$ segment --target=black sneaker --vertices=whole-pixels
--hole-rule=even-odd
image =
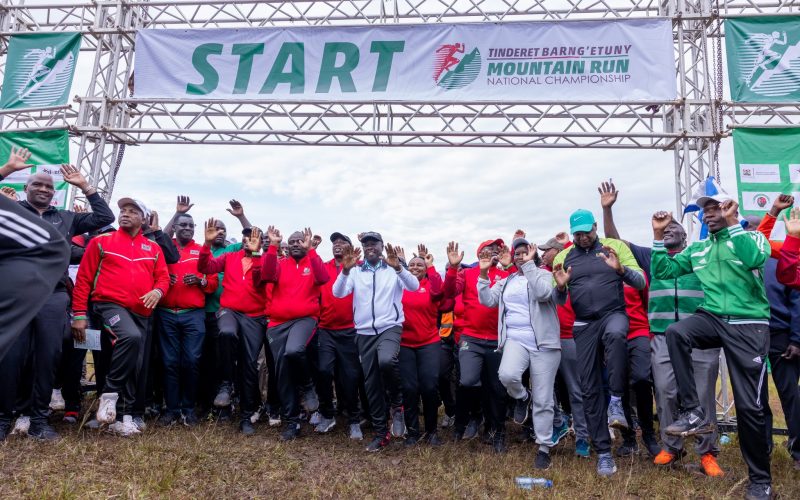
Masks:
[[[294,440],[300,436],[300,425],[293,423],[288,423],[285,427],[283,432],[280,435],[280,440],[284,442]]]
[[[187,414],[182,416],[182,422],[184,426],[193,427],[199,425],[200,421],[199,419],[193,411],[192,411]]]
[[[366,450],[368,452],[379,452],[389,444],[390,440],[390,434],[387,432],[384,436],[376,435],[371,442],[367,445]]]
[[[623,444],[618,448],[616,452],[616,456],[621,457],[629,457],[638,453],[639,451],[639,447],[634,433],[633,438],[627,438],[623,440]]]
[[[404,436],[406,432],[406,427],[404,419],[404,410],[402,406],[391,409],[391,415],[392,413],[391,433],[393,437],[399,438]]]
[[[773,498],[773,494],[772,489],[770,484],[756,483],[748,483],[745,493],[745,500],[768,500]]]
[[[493,448],[495,453],[500,454],[504,454],[508,451],[505,440],[505,434],[501,432],[495,432],[493,438],[493,443],[492,441]]]
[[[27,435],[35,440],[52,442],[60,440],[61,436],[57,433],[53,427],[46,423],[38,424],[32,422],[28,430]]]
[[[2,421],[4,422],[0,422],[0,442],[4,441],[7,438],[11,431],[12,427],[10,422],[8,422]]]
[[[302,395],[301,405],[305,410],[309,414],[313,413],[317,411],[319,407],[319,399],[313,385],[306,388]]]
[[[526,391],[524,398],[515,400],[513,412],[513,418],[514,422],[520,425],[524,424],[528,418],[531,401],[530,391]]]
[[[404,445],[407,447],[412,447],[417,445],[419,440],[416,436],[408,435],[407,435],[404,441]]]
[[[215,407],[222,408],[230,406],[231,402],[232,391],[232,387],[230,383],[223,382],[220,386],[217,394],[214,399],[213,404]]]
[[[534,468],[538,470],[546,470],[550,469],[552,461],[549,454],[542,451],[539,451],[536,456],[534,462]]]
[[[661,451],[661,447],[658,443],[656,436],[653,434],[648,433],[642,435],[642,440],[645,446],[650,457],[653,458]]]
[[[445,443],[440,439],[437,432],[430,432],[425,437],[425,441],[428,445],[436,447],[441,446]]]
[[[665,429],[666,434],[676,436],[685,437],[698,434],[704,434],[713,432],[714,428],[713,424],[707,420],[701,407],[686,411],[680,413],[680,417]]]
[[[478,419],[470,419],[462,435],[462,439],[469,440],[473,439],[478,436],[479,430],[481,423]]]
[[[156,423],[158,427],[169,427],[174,425],[179,422],[179,416],[175,414],[170,412],[166,412],[159,417]]]
[[[230,406],[222,408],[216,408],[215,416],[218,422],[222,423],[225,422],[230,422],[232,419],[232,411]]]
[[[255,434],[255,429],[249,418],[240,420],[239,428],[241,433],[245,436],[251,436]]]

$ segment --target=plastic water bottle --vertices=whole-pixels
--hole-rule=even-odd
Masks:
[[[519,476],[514,479],[516,483],[519,488],[531,490],[535,486],[546,488],[551,488],[553,485],[553,481],[545,478],[536,478],[523,476]]]
[[[731,442],[731,438],[726,434],[722,434],[722,435],[720,438],[720,444],[724,446],[725,445],[729,445]]]

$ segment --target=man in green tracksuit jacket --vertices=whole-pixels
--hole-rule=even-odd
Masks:
[[[672,324],[667,328],[666,337],[670,356],[674,369],[682,411],[680,417],[665,429],[667,434],[683,436],[712,432],[713,426],[700,405],[695,384],[691,350],[722,347],[725,353],[733,388],[741,452],[748,466],[750,483],[747,488],[746,498],[771,498],[771,480],[765,414],[760,396],[765,377],[769,335],[770,311],[763,280],[763,267],[770,255],[770,246],[765,237],[757,232],[744,232],[738,221],[738,204],[724,192],[716,195],[699,197],[697,203],[702,209],[711,234],[707,240],[695,242],[676,255],[669,256],[664,245],[664,231],[671,221],[671,214],[664,212],[654,214],[652,223],[654,232],[651,271],[654,279],[672,279],[693,272],[703,286],[704,301],[696,314]]]

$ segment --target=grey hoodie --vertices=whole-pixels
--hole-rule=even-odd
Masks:
[[[551,272],[536,267],[536,265],[531,261],[522,265],[522,271],[524,278],[528,280],[529,309],[535,341],[540,350],[545,349],[561,349],[559,322],[556,309],[556,296]],[[502,348],[506,339],[505,308],[503,293],[507,281],[511,279],[523,279],[516,273],[504,279],[496,282],[494,286],[489,288],[490,281],[478,277],[477,286],[478,294],[480,303],[487,307],[499,307],[498,320],[498,350]]]

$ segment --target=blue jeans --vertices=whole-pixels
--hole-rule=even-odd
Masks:
[[[203,309],[199,309],[178,313],[165,309],[159,309],[157,317],[161,327],[161,333],[159,341],[164,369],[164,390],[167,409],[170,413],[177,414],[182,411],[187,414],[193,411],[196,403],[200,370],[200,361],[205,333],[205,314]]]

